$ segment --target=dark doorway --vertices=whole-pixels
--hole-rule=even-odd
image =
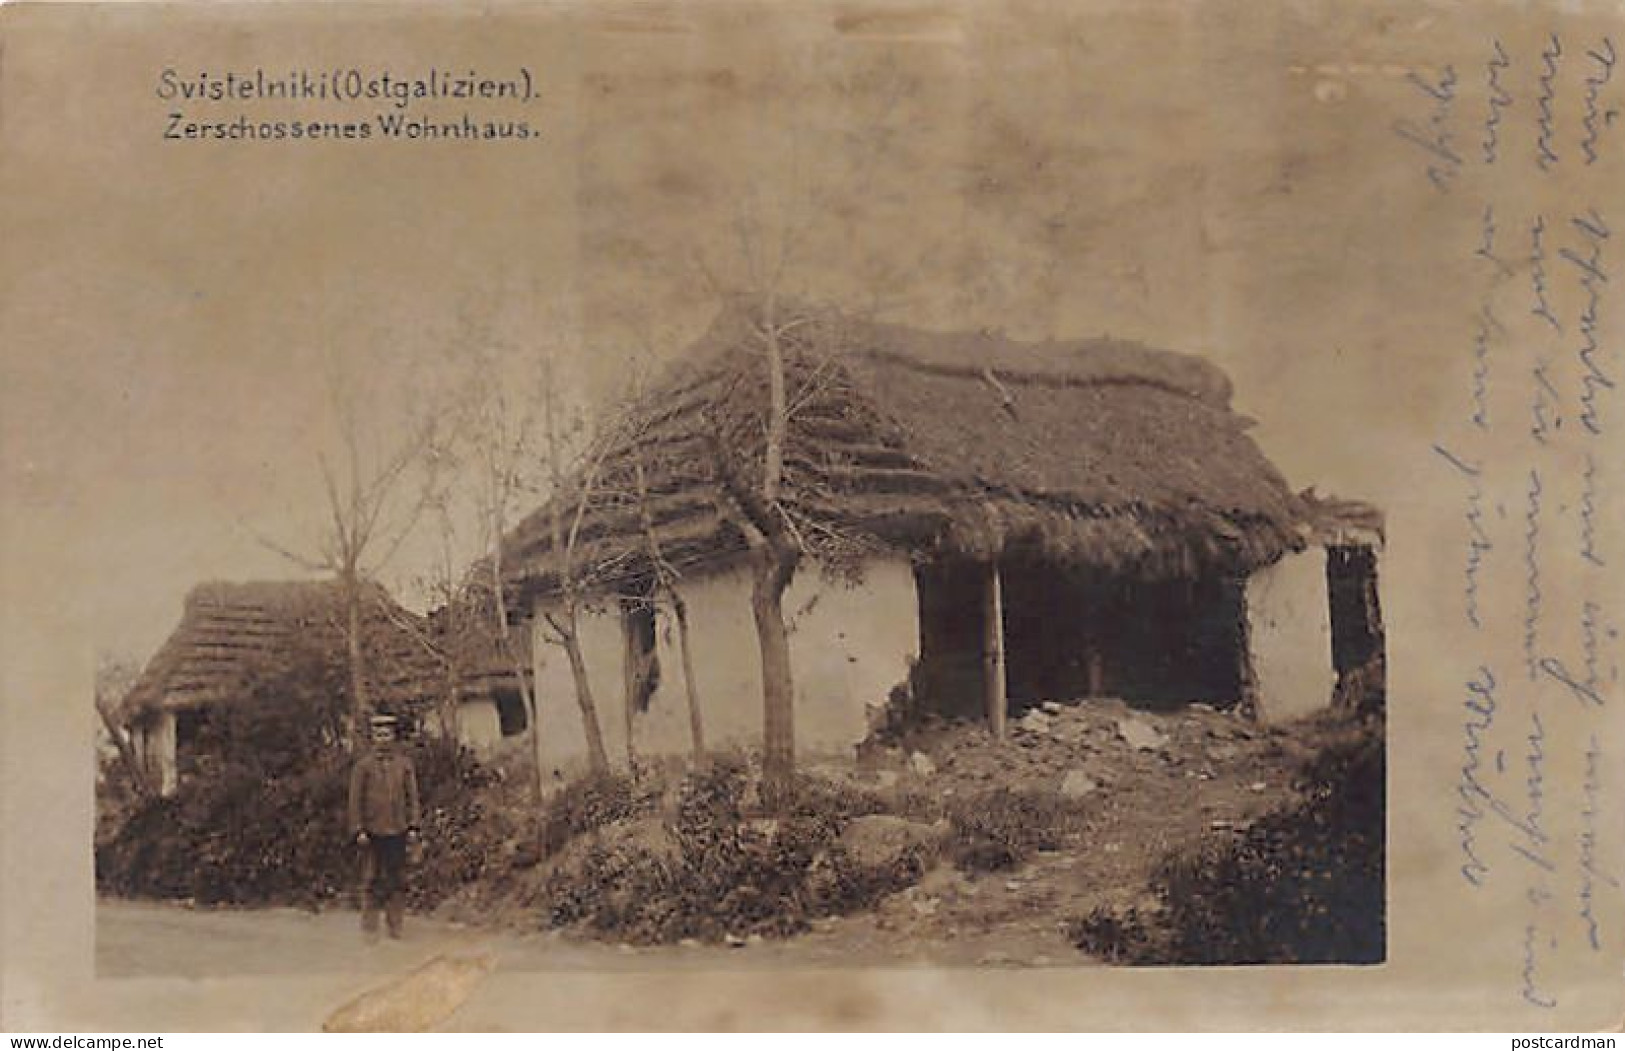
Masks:
[[[1005,630],[1011,706],[1018,710],[1046,700],[1062,701],[1091,696],[1117,697],[1145,707],[1166,708],[1197,701],[1227,708],[1241,696],[1243,591],[1239,581],[1219,577],[1148,580],[1123,574],[1061,570],[1041,562],[1018,562],[1002,566],[1005,596]]]
[[[522,694],[516,689],[499,690],[492,696],[498,712],[500,732],[503,737],[511,737],[524,733],[528,726],[528,715]]]
[[[958,718],[979,718],[985,715],[983,662],[984,570],[979,564],[965,560],[947,559],[916,567],[915,575],[919,607],[920,661],[916,671],[916,701],[927,710]]]
[[[1327,551],[1327,572],[1331,617],[1333,658],[1336,671],[1343,673],[1365,664],[1383,650],[1383,629],[1377,590],[1376,557],[1370,546],[1331,546]]]
[[[1383,668],[1385,661],[1385,635],[1378,593],[1377,553],[1373,547],[1358,543],[1327,547],[1327,577],[1332,637],[1332,657],[1338,680],[1338,694],[1349,703],[1362,707],[1382,704],[1385,699]]]
[[[179,708],[175,712],[175,752],[177,774],[188,775],[197,772],[204,739],[208,734],[210,726],[209,712],[205,707]]]
[[[1243,581],[1219,576],[1150,581],[1121,574],[1064,569],[1040,560],[1011,560],[1001,564],[1009,709],[1016,713],[1047,700],[1067,701],[1096,696],[1117,697],[1148,708],[1166,708],[1197,701],[1225,708],[1241,699],[1245,649],[1243,635]],[[916,577],[920,608],[921,660],[916,680],[925,706],[942,714],[970,718],[983,716],[983,676],[984,570],[974,562],[947,560],[918,567]]]

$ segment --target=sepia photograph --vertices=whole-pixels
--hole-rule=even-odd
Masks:
[[[1296,4],[619,0],[593,5],[12,5],[0,14],[0,185],[6,190],[5,429],[7,688],[6,923],[51,952],[8,959],[7,1029],[210,1030],[1518,1028],[1618,1025],[1622,855],[1615,775],[1620,471],[1609,453],[1621,326],[1610,229],[1621,212],[1619,12],[1604,5]],[[43,691],[23,684],[50,656],[71,668]]]
[[[404,914],[619,946],[735,947],[772,941],[786,958],[920,960],[981,965],[1372,962],[1383,960],[1383,635],[1377,586],[1383,519],[1374,507],[1293,491],[1230,410],[1228,379],[1204,360],[1114,340],[1024,343],[980,333],[930,333],[771,297],[736,302],[633,404],[594,408],[574,450],[564,444],[555,392],[488,386],[466,416],[470,430],[397,452],[375,475],[337,479],[360,460],[339,448],[330,511],[334,579],[196,583],[177,625],[143,667],[106,665],[97,865],[99,927],[130,968],[151,969],[145,933],[186,935],[186,923],[131,901],[361,912],[360,930],[402,938]],[[412,525],[434,526],[464,483],[488,522],[512,521],[475,563],[446,562],[435,607],[416,613],[368,574],[362,557]],[[383,501],[400,486],[406,521]]]

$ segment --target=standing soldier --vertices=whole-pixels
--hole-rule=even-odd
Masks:
[[[414,765],[396,744],[396,719],[387,715],[374,715],[371,721],[371,747],[356,762],[349,785],[348,820],[350,833],[363,850],[362,881],[362,929],[369,935],[377,934],[377,912],[381,903],[385,911],[389,936],[400,938],[404,912],[403,885],[408,839],[416,837],[419,823],[419,798]]]

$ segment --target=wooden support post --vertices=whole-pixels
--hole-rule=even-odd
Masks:
[[[984,661],[984,694],[990,731],[999,739],[1005,736],[1008,704],[1007,697],[1006,662],[1004,643],[1002,582],[996,560],[988,562],[985,570],[983,655]]]

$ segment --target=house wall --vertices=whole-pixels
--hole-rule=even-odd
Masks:
[[[855,586],[825,580],[812,567],[799,571],[784,596],[795,688],[797,748],[804,754],[846,753],[869,732],[869,708],[884,705],[893,686],[902,681],[919,645],[918,608],[912,569],[906,557],[871,559]],[[762,723],[760,664],[750,603],[751,579],[748,568],[738,567],[685,580],[680,589],[687,607],[692,658],[708,747],[760,746]],[[566,776],[584,767],[585,750],[582,722],[567,658],[561,648],[546,642],[537,616],[536,665],[544,771]],[[579,633],[607,750],[614,766],[626,763],[625,646],[618,609],[582,613]],[[659,611],[655,644],[661,674],[648,708],[634,717],[633,738],[639,755],[686,754],[690,748],[689,720],[677,628],[669,610]]]
[[[496,704],[490,697],[460,701],[456,714],[458,740],[464,745],[477,751],[489,751],[502,741],[500,718]]]
[[[1287,557],[1253,574],[1247,583],[1246,598],[1250,646],[1261,718],[1278,723],[1326,707],[1331,703],[1335,678],[1332,655],[1330,614],[1325,551],[1317,546]]]

